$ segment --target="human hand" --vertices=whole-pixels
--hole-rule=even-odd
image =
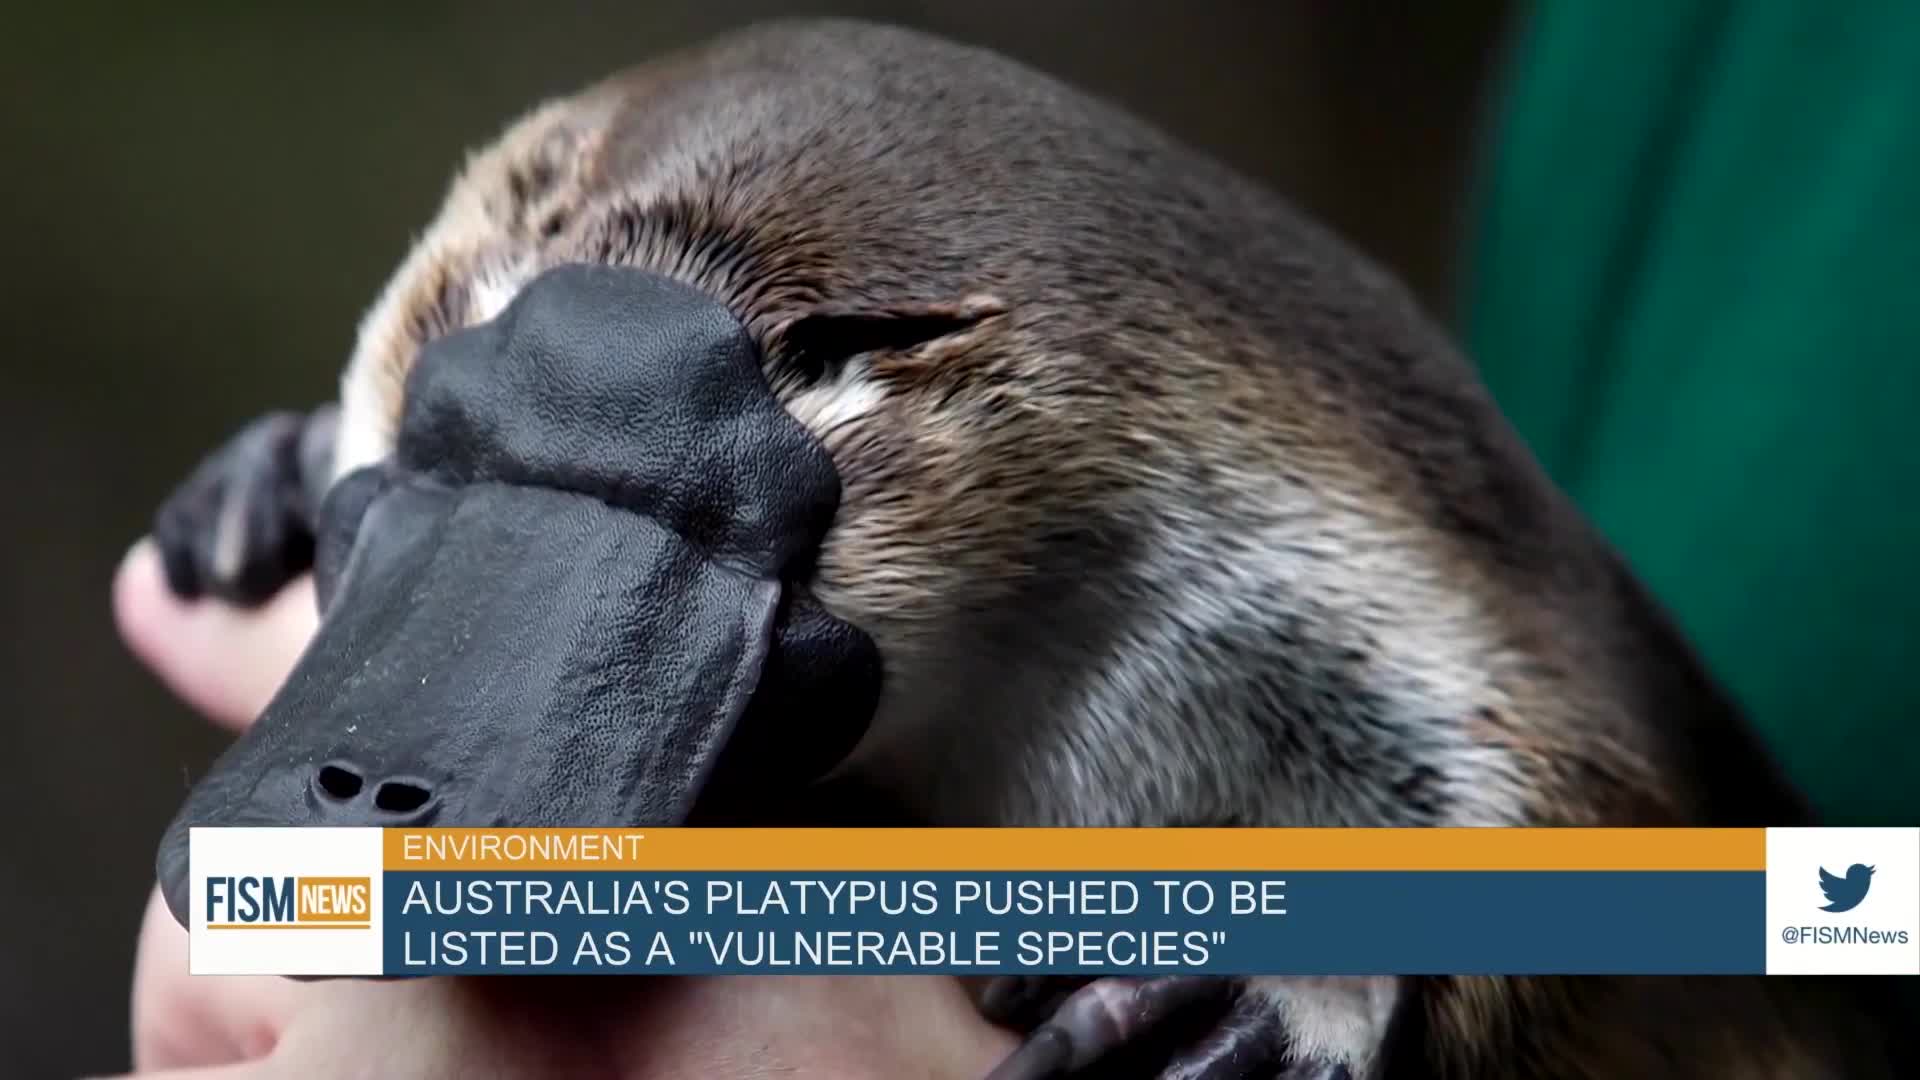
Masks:
[[[1013,1047],[1013,1038],[982,1021],[954,980],[928,977],[425,978],[389,982],[188,976],[187,936],[154,890],[150,895],[137,953],[132,1002],[135,1070],[186,1080],[245,1080],[286,1075],[395,1078],[576,1076],[757,1078],[762,1077],[980,1077]],[[310,580],[301,579],[256,612],[205,602],[184,604],[167,591],[154,547],[143,541],[128,554],[114,582],[114,616],[128,646],[172,691],[225,729],[242,731],[265,706],[318,625]]]

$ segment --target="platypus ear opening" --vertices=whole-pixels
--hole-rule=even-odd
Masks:
[[[835,303],[821,304],[777,326],[767,351],[790,370],[808,380],[822,378],[855,356],[872,351],[909,349],[969,329],[983,320],[1005,313],[1009,306],[996,298],[980,294],[955,302],[870,305]]]

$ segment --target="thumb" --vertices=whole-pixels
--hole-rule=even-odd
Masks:
[[[168,588],[158,550],[150,538],[133,545],[119,566],[113,585],[113,609],[118,630],[130,650],[175,694],[223,727],[237,731],[250,725],[285,680],[318,625],[317,607],[310,576],[296,580],[260,609],[247,610],[212,600],[184,601]]]

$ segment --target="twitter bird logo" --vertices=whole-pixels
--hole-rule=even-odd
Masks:
[[[1861,864],[1854,864],[1848,868],[1844,878],[1835,876],[1821,867],[1819,873],[1821,889],[1829,903],[1819,909],[1828,912],[1845,912],[1854,908],[1864,900],[1870,887],[1874,867]]]

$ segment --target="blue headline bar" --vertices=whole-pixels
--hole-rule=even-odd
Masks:
[[[1297,873],[816,873],[386,871],[384,879],[383,967],[386,975],[648,973],[1253,974],[1761,974],[1767,967],[1766,875],[1759,871],[1354,871]]]

